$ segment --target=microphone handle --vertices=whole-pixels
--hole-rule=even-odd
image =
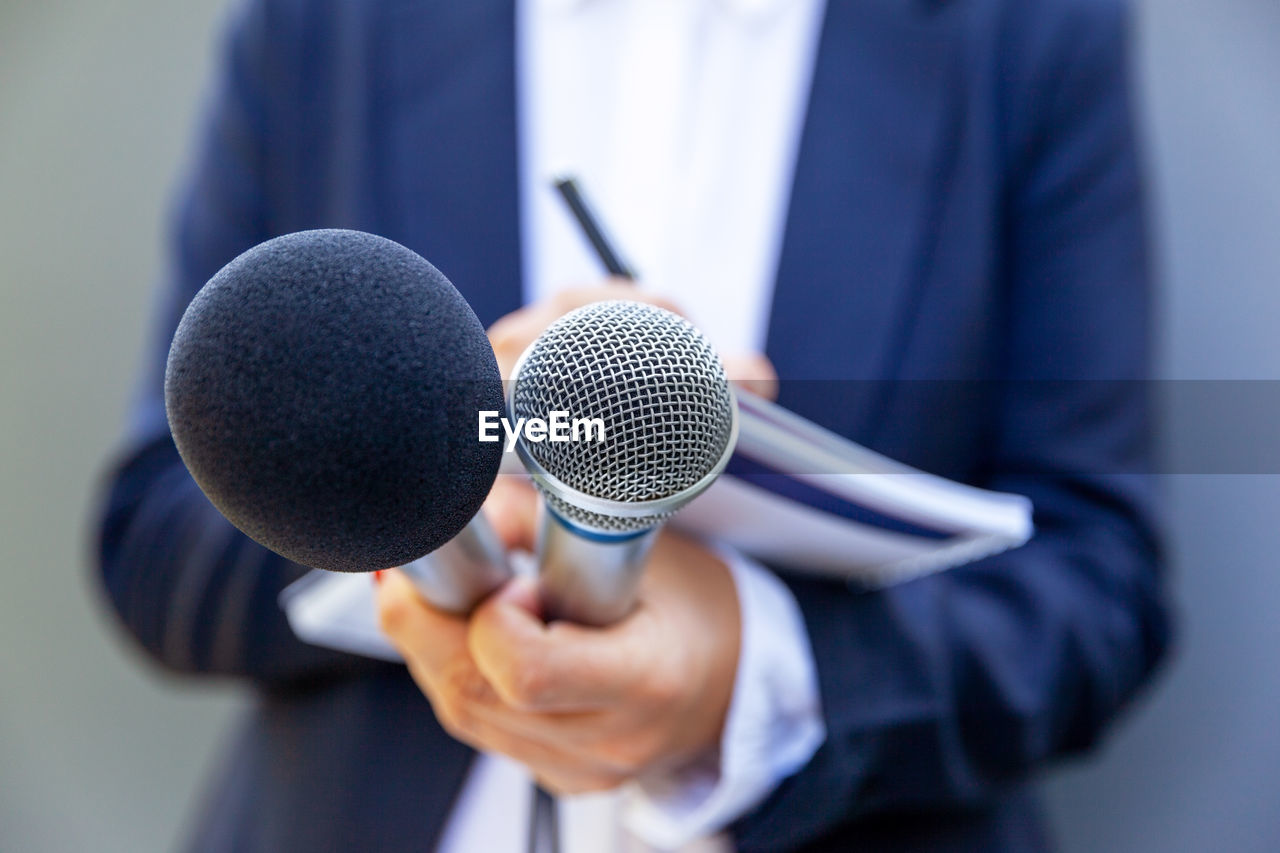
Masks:
[[[589,626],[603,627],[618,621],[628,614],[635,604],[637,587],[647,555],[655,540],[660,525],[640,532],[619,537],[612,537],[576,529],[560,518],[544,502],[539,539],[539,585],[546,618],[566,620]]]
[[[625,617],[635,605],[637,586],[649,551],[656,539],[660,525],[622,537],[609,537],[571,527],[541,500],[541,521],[538,542],[539,587],[546,621],[560,619],[590,626],[605,627]],[[556,801],[534,782],[534,807],[531,817],[528,853],[559,853],[560,848]]]
[[[484,598],[512,577],[513,572],[499,538],[482,513],[478,513],[454,538],[430,553],[404,566],[401,570],[411,579],[418,590],[433,606],[445,611],[458,614],[467,614]]]

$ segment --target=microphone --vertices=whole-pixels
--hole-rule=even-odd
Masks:
[[[563,412],[579,421],[600,420],[604,428],[599,440],[589,440],[585,429],[572,441],[533,440],[522,430],[516,449],[546,503],[539,539],[540,585],[548,616],[601,627],[624,617],[634,604],[641,567],[662,523],[709,486],[726,467],[738,435],[737,405],[717,352],[695,327],[674,313],[650,305],[628,301],[607,301],[587,305],[563,316],[545,330],[517,362],[507,404],[513,423]]]
[[[446,277],[419,255],[391,240],[354,230],[314,230],[285,235],[258,245],[231,261],[199,291],[180,320],[168,357],[164,383],[167,418],[180,455],[197,484],[219,511],[252,539],[298,564],[335,571],[368,571],[409,564],[435,550],[430,560],[408,567],[426,598],[446,609],[462,612],[510,576],[502,550],[477,514],[497,475],[502,448],[476,441],[477,411],[500,409],[504,395],[496,360],[481,323]]]

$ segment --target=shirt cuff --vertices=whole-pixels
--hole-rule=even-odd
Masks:
[[[729,568],[736,586],[741,616],[742,635],[734,691],[718,751],[681,771],[635,782],[627,790],[621,817],[628,830],[655,848],[675,849],[693,840],[716,833],[763,801],[782,781],[805,765],[826,738],[813,655],[800,609],[789,589],[768,569],[731,549],[717,548],[716,553]]]

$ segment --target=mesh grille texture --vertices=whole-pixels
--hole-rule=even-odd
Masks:
[[[567,412],[569,419],[602,419],[606,440],[525,443],[526,451],[551,475],[575,490],[606,500],[627,503],[670,498],[698,483],[719,462],[731,437],[734,405],[722,363],[712,347],[696,328],[679,316],[655,306],[625,301],[606,301],[576,309],[550,326],[529,350],[519,370],[512,393],[512,408],[518,418],[548,418],[552,412]],[[652,526],[664,516],[641,519],[608,518],[574,509],[551,495],[553,508],[569,518],[601,529],[622,531]]]

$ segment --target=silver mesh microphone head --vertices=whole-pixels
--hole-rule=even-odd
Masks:
[[[680,316],[649,304],[608,300],[571,311],[549,327],[520,358],[508,403],[514,418],[548,418],[552,412],[566,412],[570,419],[601,419],[604,424],[604,440],[518,442],[519,454],[552,509],[567,521],[604,532],[623,533],[644,530],[661,522],[711,484],[727,463],[737,437],[737,407],[719,356],[698,330]]]

